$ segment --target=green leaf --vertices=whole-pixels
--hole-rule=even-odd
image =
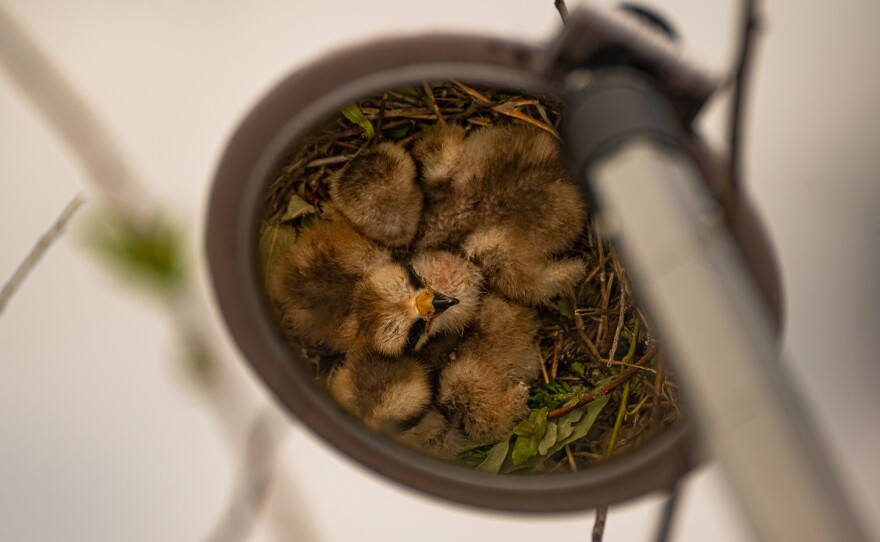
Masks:
[[[414,97],[419,98],[421,97],[417,89],[413,86],[404,86],[406,87],[402,87],[398,90],[403,94],[406,94]]]
[[[551,456],[565,446],[587,435],[592,426],[610,399],[610,395],[606,395],[594,400],[578,410],[583,410],[583,414],[581,414],[579,419],[574,425],[571,432],[567,437],[558,439],[555,445],[552,446],[547,456]]]
[[[307,202],[295,194],[290,197],[285,213],[280,218],[280,222],[296,222],[306,215],[318,212],[317,208]]]
[[[537,450],[539,455],[545,456],[551,447],[557,442],[558,428],[556,420],[548,420],[547,423],[545,433],[538,445],[538,449]]]
[[[555,307],[558,312],[564,317],[570,320],[574,320],[574,313],[571,306],[570,301],[566,298],[560,298]]]
[[[552,409],[558,408],[573,398],[578,398],[582,395],[583,389],[582,385],[573,387],[564,381],[558,380],[552,380],[548,383],[535,386],[530,390],[528,402],[528,406],[533,409],[545,407]]]
[[[539,445],[544,435],[547,423],[547,418],[548,408],[543,408],[531,412],[528,419],[517,426],[514,430],[516,437],[511,455],[511,460],[515,466],[523,465],[532,459],[537,453]]]
[[[346,119],[359,126],[365,131],[368,140],[374,138],[375,132],[372,123],[366,118],[357,104],[351,104],[340,110]]]
[[[384,130],[385,135],[390,139],[395,140],[401,139],[407,135],[410,131],[411,125],[405,124],[389,130]]]
[[[479,444],[464,448],[458,455],[458,460],[470,466],[475,467],[485,461],[488,455],[488,453],[492,445]]]
[[[507,456],[510,445],[509,438],[494,445],[488,452],[485,460],[476,467],[477,470],[493,473],[498,473]]]
[[[560,417],[557,422],[558,430],[557,439],[566,439],[573,431],[573,425],[578,422],[585,412],[586,411],[583,407],[569,412]]]
[[[579,362],[575,362],[570,365],[570,369],[572,373],[576,374],[578,376],[583,377],[585,374],[585,367],[583,363]]]

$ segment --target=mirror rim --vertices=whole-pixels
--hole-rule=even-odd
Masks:
[[[547,513],[570,512],[623,501],[660,489],[667,489],[697,463],[693,424],[685,417],[633,451],[582,472],[556,475],[493,475],[442,462],[406,448],[374,432],[343,411],[318,385],[285,343],[270,312],[261,283],[257,253],[258,234],[266,187],[273,180],[286,153],[318,124],[344,105],[372,93],[421,80],[457,79],[565,96],[561,83],[542,78],[534,70],[541,48],[491,37],[438,34],[375,41],[350,47],[322,58],[290,74],[261,99],[241,123],[225,149],[215,176],[208,209],[205,240],[210,274],[224,320],[247,361],[286,410],[304,422],[318,436],[360,464],[395,481],[425,493],[462,504],[503,511]]]

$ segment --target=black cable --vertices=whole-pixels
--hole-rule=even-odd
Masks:
[[[662,510],[655,540],[658,542],[668,542],[676,510],[679,494],[678,485],[674,485],[671,489],[664,504],[663,510]]]

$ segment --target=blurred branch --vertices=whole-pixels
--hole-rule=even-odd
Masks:
[[[729,186],[732,194],[736,194],[742,182],[743,169],[742,150],[742,135],[744,120],[745,94],[750,74],[751,62],[756,32],[759,26],[759,21],[757,13],[757,0],[742,0],[742,6],[740,43],[734,75],[734,84],[729,124],[729,153],[728,172]]]
[[[238,477],[233,488],[231,498],[224,513],[207,538],[207,542],[232,542],[246,539],[252,528],[258,513],[268,496],[274,468],[275,450],[286,433],[284,426],[274,411],[267,409],[257,415],[246,438],[244,450],[242,454]]]
[[[114,211],[138,223],[152,210],[152,206],[124,159],[114,140],[86,101],[51,63],[45,54],[5,8],[0,8],[0,64],[23,95],[28,98],[61,137],[88,173],[98,189]]]
[[[167,221],[125,160],[120,149],[98,116],[5,8],[0,4],[0,64],[23,95],[27,97],[62,138],[86,171],[112,216],[111,222],[122,227],[121,235],[115,238],[112,250],[132,264],[141,264],[141,273],[162,279],[162,274],[177,265],[184,269],[183,255],[170,249],[173,241],[155,233],[181,231]],[[287,428],[287,424],[277,415],[262,414],[254,426],[250,417],[258,400],[248,389],[245,375],[239,369],[228,348],[224,348],[224,337],[212,317],[211,304],[206,293],[189,273],[182,272],[179,276],[171,274],[176,282],[176,287],[155,290],[188,351],[199,353],[208,369],[203,376],[208,403],[234,446],[244,441],[244,465],[229,512],[234,517],[224,518],[215,530],[212,540],[230,540],[246,536],[258,509],[264,504],[272,475],[274,450]],[[288,502],[278,502],[270,509],[272,526],[279,538],[288,538],[291,511],[302,511],[302,503],[295,490],[278,492]],[[56,234],[44,242],[38,242],[37,253],[30,264],[24,263],[23,276],[32,267]],[[243,510],[247,510],[249,521],[242,523],[237,518]],[[63,212],[61,221],[60,230],[67,218]],[[225,528],[235,522],[235,529]],[[275,481],[283,485],[285,479]]]
[[[555,0],[554,5],[558,12],[564,24],[568,16],[568,9],[566,5],[565,0]]]
[[[12,297],[51,246],[64,232],[66,226],[75,213],[85,202],[85,196],[80,193],[75,196],[65,207],[50,227],[38,240],[24,259],[18,266],[0,291],[0,315]]]
[[[591,542],[603,542],[605,525],[607,520],[608,506],[601,506],[596,508],[593,528],[591,532]]]

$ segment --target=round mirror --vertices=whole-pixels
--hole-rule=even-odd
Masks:
[[[374,43],[337,53],[289,76],[256,106],[230,142],[217,173],[208,216],[207,241],[211,270],[223,315],[246,357],[280,402],[322,437],[365,466],[421,491],[466,504],[513,511],[558,512],[609,504],[672,485],[693,463],[691,428],[651,324],[635,302],[625,269],[591,220],[589,209],[567,170],[558,127],[565,114],[562,84],[534,75],[537,51],[521,44],[480,37],[432,36]]]

